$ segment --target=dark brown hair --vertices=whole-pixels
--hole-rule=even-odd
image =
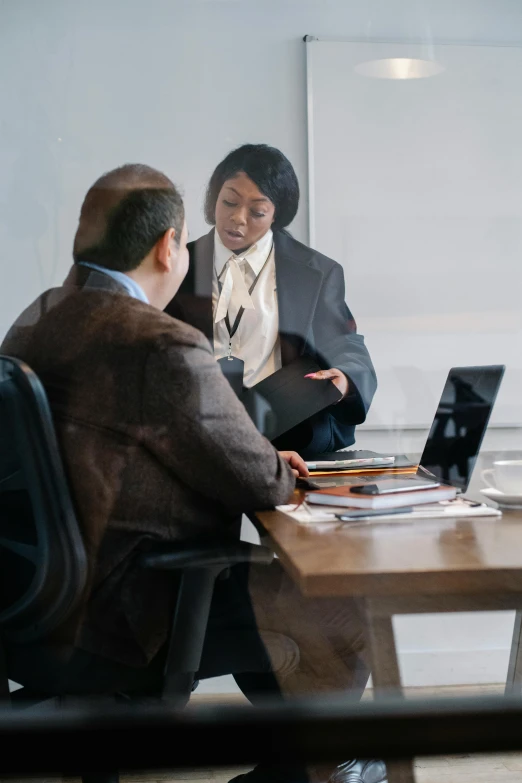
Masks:
[[[172,181],[164,174],[144,164],[127,164],[105,174],[97,180],[89,190],[82,205],[78,230],[74,241],[73,256],[75,263],[84,261],[122,272],[127,272],[137,268],[153,247],[169,228],[175,228],[176,240],[179,244],[184,221],[184,206],[181,196]]]

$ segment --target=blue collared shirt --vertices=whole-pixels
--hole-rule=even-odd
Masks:
[[[130,296],[143,302],[149,304],[150,303],[145,293],[139,284],[133,279],[124,273],[87,262],[81,261],[78,265],[86,267],[107,275],[123,286]]]

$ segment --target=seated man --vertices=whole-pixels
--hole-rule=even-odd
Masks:
[[[72,658],[58,676],[58,690],[89,693],[115,689],[153,693],[159,689],[173,599],[169,572],[145,571],[134,566],[136,554],[151,542],[188,540],[211,534],[238,536],[241,513],[289,501],[297,473],[307,473],[304,464],[295,452],[278,453],[254,426],[217,364],[208,341],[198,330],[162,312],[181,284],[188,268],[187,237],[183,203],[174,185],[165,175],[144,165],[126,165],[101,177],[86,194],[74,243],[74,265],[63,286],[46,292],[23,313],[7,335],[0,352],[23,359],[40,376],[48,395],[61,449],[89,557],[90,578],[84,606],[71,631]],[[363,628],[354,602],[303,599],[276,561],[269,567],[236,567],[216,586],[200,677],[232,673],[251,702],[261,693],[303,693],[337,689],[362,691],[369,675],[364,659]],[[261,780],[275,777],[259,768],[255,773]]]

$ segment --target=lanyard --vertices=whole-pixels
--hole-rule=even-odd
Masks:
[[[225,322],[230,339],[229,348],[229,354],[231,354],[231,341],[238,329],[245,310],[244,307],[240,307],[234,322],[231,327],[228,312],[225,317]],[[248,291],[249,295],[252,293],[273,252],[274,244],[272,241],[272,245],[265,261],[259,273],[254,280]],[[222,285],[218,277],[218,283],[219,291],[221,294]]]

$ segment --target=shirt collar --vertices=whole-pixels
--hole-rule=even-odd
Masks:
[[[150,303],[145,293],[140,285],[135,280],[124,273],[87,262],[82,261],[78,264],[105,274],[113,279],[121,285],[131,297],[148,304]]]
[[[254,272],[256,276],[260,273],[267,258],[273,242],[273,233],[271,229],[246,251],[238,256],[234,256],[240,260],[246,260]],[[225,247],[220,238],[216,229],[214,242],[215,252],[215,258],[214,263],[216,272],[219,278],[222,272],[224,267],[231,257],[235,255],[232,251]]]

